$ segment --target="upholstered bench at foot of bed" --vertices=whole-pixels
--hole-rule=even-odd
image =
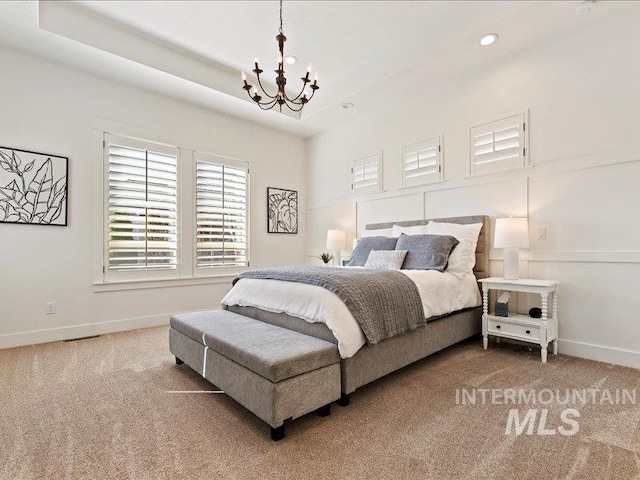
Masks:
[[[284,421],[297,418],[315,410],[324,416],[329,414],[329,405],[341,397],[340,368],[340,358],[335,344],[223,310],[172,315],[170,321],[170,351],[175,355],[177,364],[185,363],[271,426],[272,439],[278,440],[284,437]]]

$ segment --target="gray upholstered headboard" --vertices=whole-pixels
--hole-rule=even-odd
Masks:
[[[406,226],[425,225],[431,220],[441,222],[465,224],[482,223],[483,226],[480,232],[476,249],[476,264],[474,268],[474,274],[478,280],[489,277],[489,261],[490,239],[490,217],[483,215],[478,215],[474,216],[468,216],[417,220],[367,224],[365,230],[373,230],[390,228],[394,225]]]

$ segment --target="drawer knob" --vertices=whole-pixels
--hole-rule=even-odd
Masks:
[[[531,333],[530,330],[526,330],[526,334],[530,334]]]
[[[497,325],[496,328],[499,329],[502,327],[499,325]]]

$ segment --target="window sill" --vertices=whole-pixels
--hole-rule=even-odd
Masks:
[[[93,283],[93,292],[99,293],[105,292],[133,290],[157,288],[176,287],[211,284],[230,284],[237,274],[225,274],[221,275],[215,275],[203,277],[167,279],[150,280],[150,279]]]

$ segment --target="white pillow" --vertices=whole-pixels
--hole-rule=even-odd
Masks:
[[[364,237],[380,236],[387,237],[392,237],[392,228],[386,228],[386,229],[364,230],[361,235],[361,238]]]
[[[402,266],[408,250],[386,250],[378,251],[372,250],[369,255],[367,261],[364,266],[366,268],[375,269],[399,270]]]
[[[412,235],[429,234],[429,229],[428,225],[404,226],[397,225],[393,225],[392,232],[392,237],[400,237],[401,234]]]
[[[451,273],[460,279],[467,273],[472,273],[475,265],[475,252],[480,231],[483,225],[482,223],[472,224],[462,224],[437,222],[431,221],[429,224],[429,233],[436,235],[449,235],[454,237],[460,242],[454,249],[449,258],[446,271]]]

